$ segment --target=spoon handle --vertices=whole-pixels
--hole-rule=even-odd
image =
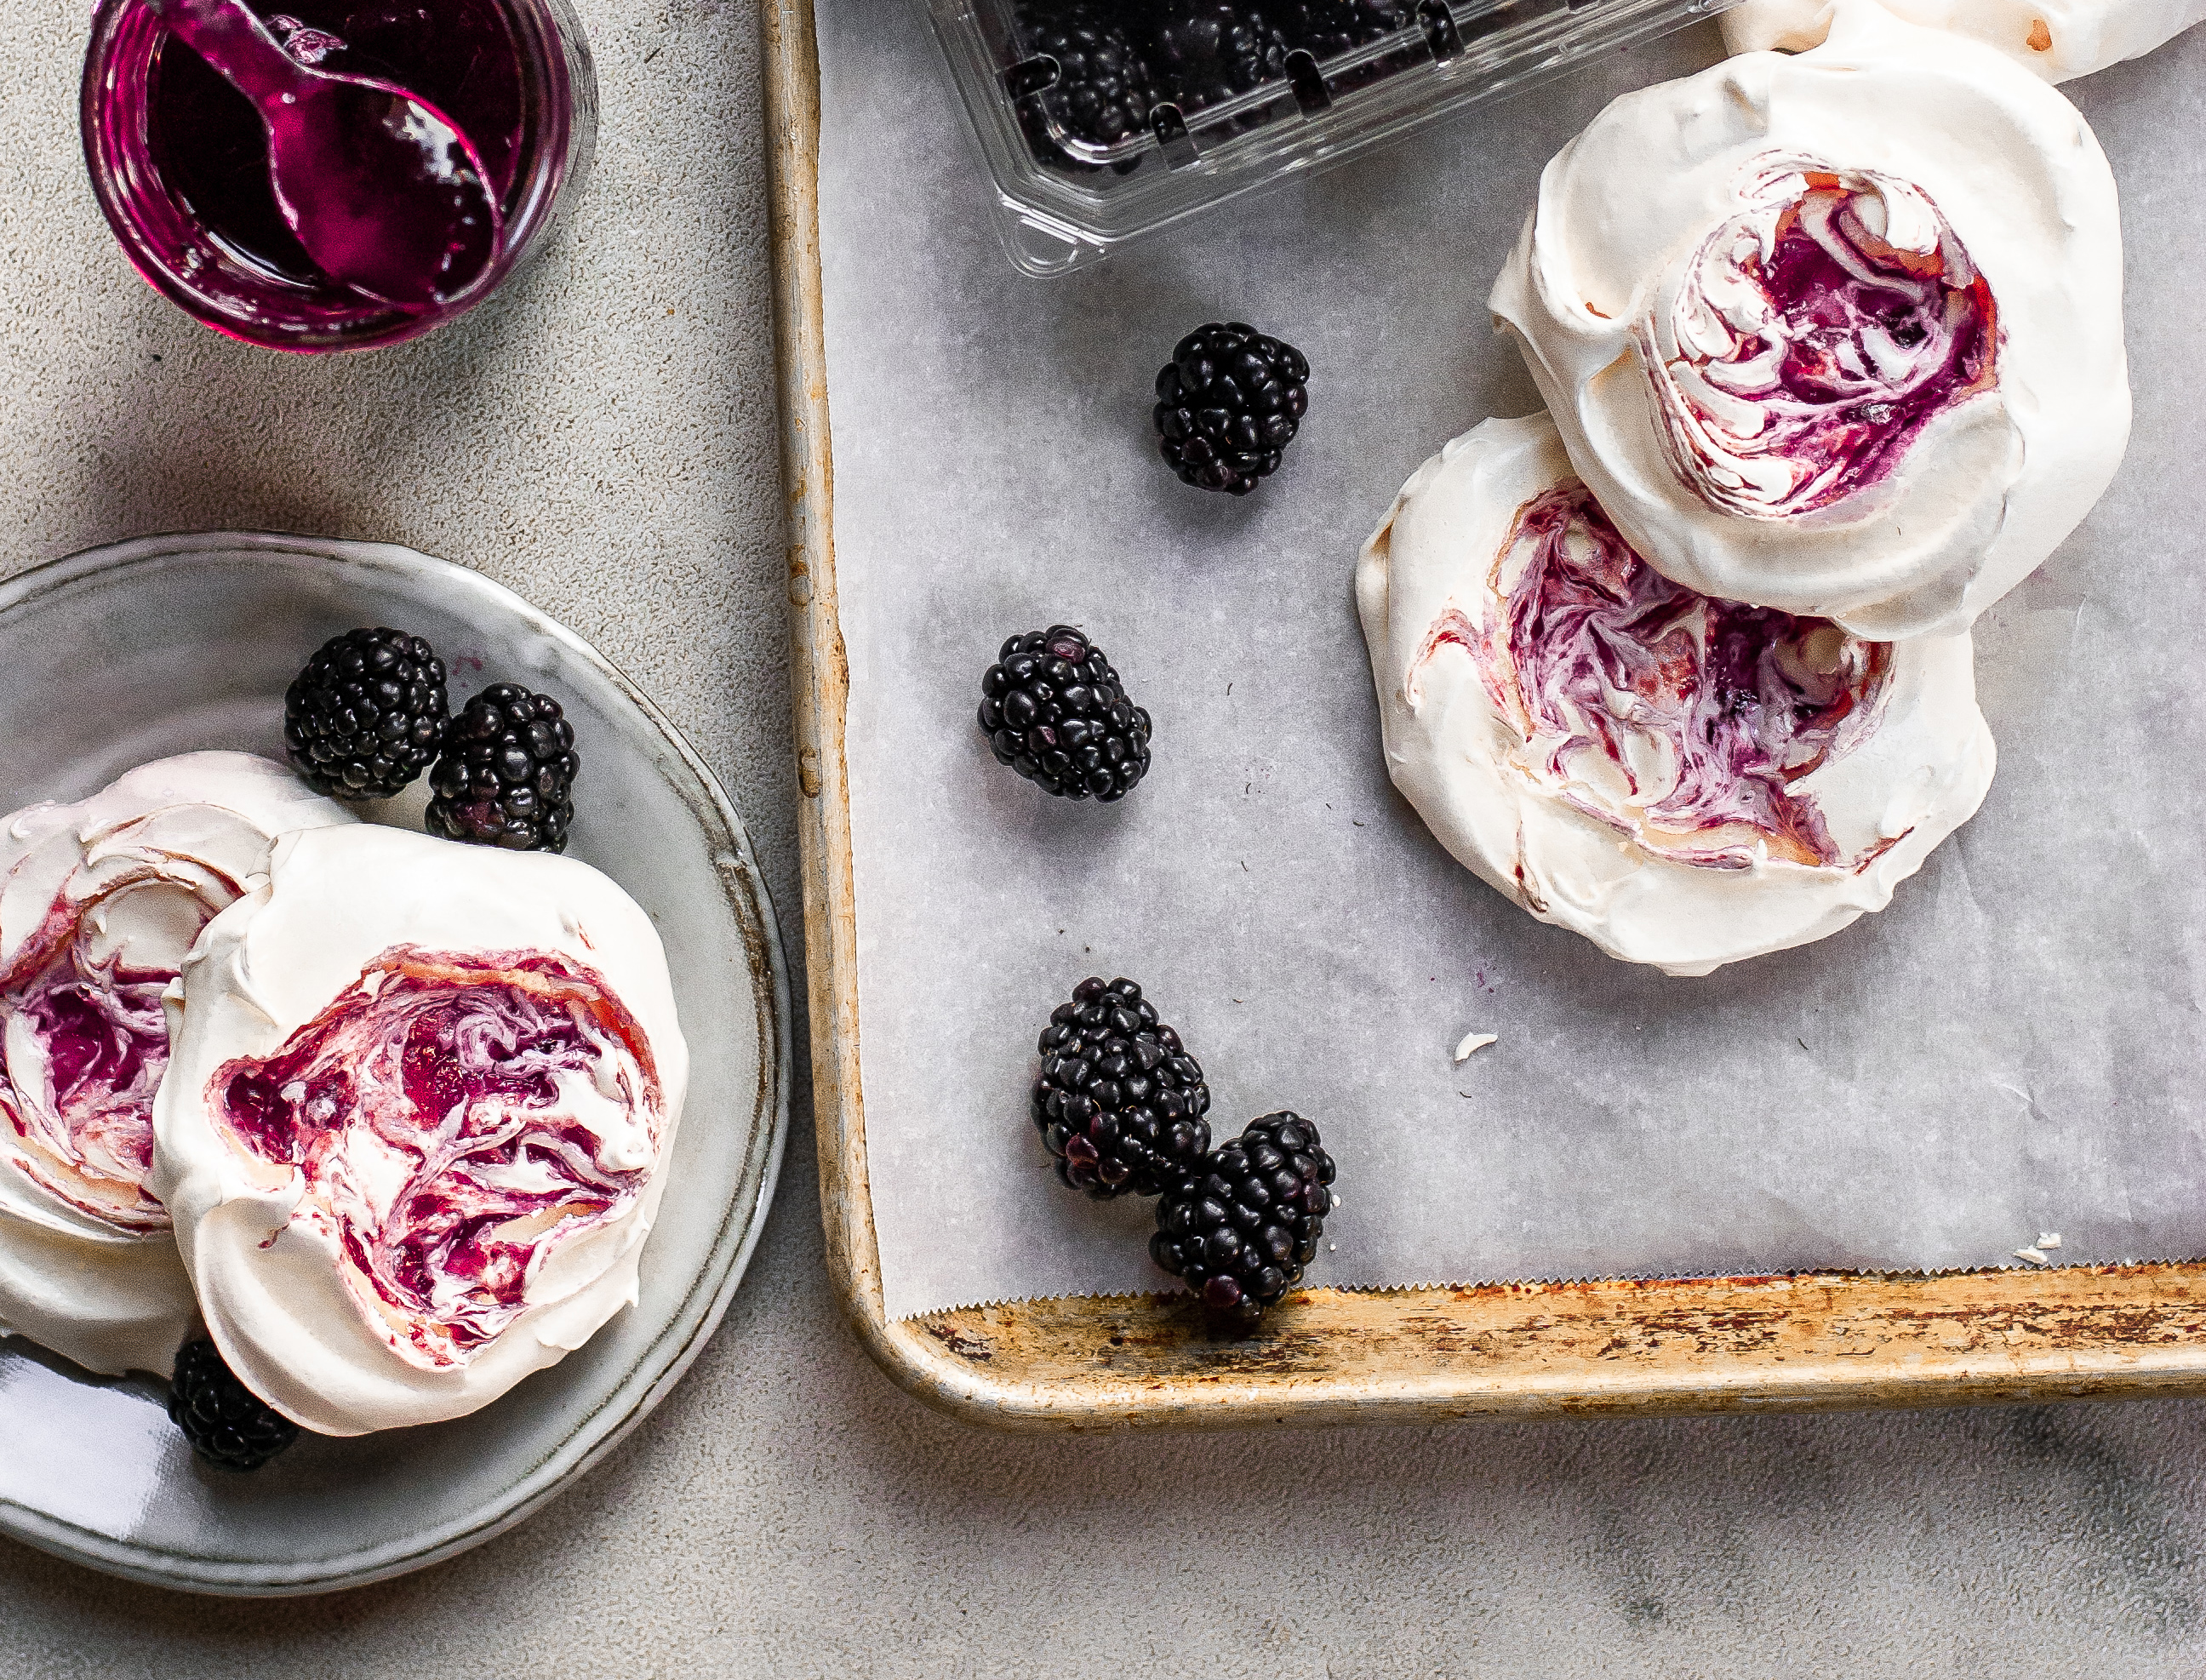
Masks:
[[[236,88],[259,106],[306,91],[312,74],[297,64],[243,0],[145,0],[147,9]]]

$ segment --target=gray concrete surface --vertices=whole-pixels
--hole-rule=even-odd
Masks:
[[[922,1411],[876,1374],[835,1315],[823,1281],[808,1102],[802,1089],[778,1206],[727,1323],[683,1387],[605,1466],[522,1529],[422,1576],[342,1596],[272,1605],[199,1600],[114,1582],[0,1542],[0,1677],[310,1677],[1033,1675],[1987,1677],[2180,1680],[2206,1673],[2206,1409],[2181,1403],[1932,1415],[1048,1439],[985,1436]],[[625,665],[689,732],[738,800],[791,924],[798,907],[785,714],[754,27],[748,0],[599,0],[587,8],[605,78],[608,129],[583,235],[471,321],[413,349],[340,363],[278,361],[189,327],[126,272],[79,181],[72,108],[82,0],[13,0],[0,33],[0,568],[162,527],[267,525],[401,540],[482,567],[558,614]]]

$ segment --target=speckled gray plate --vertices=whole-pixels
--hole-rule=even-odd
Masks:
[[[136,762],[194,748],[230,747],[281,756],[282,693],[323,639],[355,625],[392,623],[426,636],[449,662],[456,698],[504,678],[552,693],[574,722],[584,768],[570,851],[610,874],[649,911],[665,944],[693,1075],[662,1208],[642,1259],[640,1306],[618,1316],[584,1349],[468,1419],[347,1441],[312,1437],[254,1475],[224,1475],[196,1463],[165,1418],[161,1384],[95,1379],[16,1338],[0,1337],[0,1530],[95,1568],[170,1587],[228,1594],[289,1594],[353,1585],[420,1568],[491,1537],[534,1511],[604,1454],[671,1389],[721,1318],[755,1242],[779,1167],[786,1119],[787,987],[773,914],[741,825],[712,776],[663,716],[593,649],[506,590],[462,568],[396,546],[249,533],[144,539],[57,561],[0,587],[0,812],[37,799],[81,797]]]

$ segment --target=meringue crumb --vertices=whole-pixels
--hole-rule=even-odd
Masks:
[[[2043,52],[2050,51],[2053,45],[2053,39],[2047,22],[2042,18],[2034,19],[2026,39],[2027,45],[2034,51]]]
[[[2013,1257],[2042,1267],[2050,1266],[2052,1263],[2048,1256],[2036,1246],[2019,1248],[2013,1252]]]
[[[1454,1063],[1460,1063],[1480,1049],[1498,1042],[1498,1034],[1474,1032],[1464,1037],[1455,1048],[1452,1057]]]
[[[2059,1249],[2062,1245],[2062,1237],[2058,1232],[2053,1233],[2041,1233],[2038,1236],[2035,1246],[2041,1249]]]

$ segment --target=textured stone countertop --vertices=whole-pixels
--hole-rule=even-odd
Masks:
[[[778,1205],[726,1324],[667,1404],[581,1485],[518,1531],[422,1575],[342,1596],[277,1604],[200,1600],[112,1581],[0,1541],[0,1677],[812,1675],[1619,1676],[2195,1677],[2206,1671],[2206,1409],[2181,1403],[1967,1413],[1046,1439],[979,1434],[922,1410],[876,1374],[835,1314],[823,1274],[808,1093],[801,1082]],[[73,118],[85,0],[10,0],[0,35],[0,572],[123,536],[176,527],[267,527],[402,541],[481,568],[557,615],[619,662],[688,732],[744,812],[794,942],[799,906],[787,733],[756,31],[749,0],[594,0],[584,5],[605,86],[605,140],[574,240],[467,322],[409,349],[342,361],[277,360],[193,327],[127,272],[84,188]]]

